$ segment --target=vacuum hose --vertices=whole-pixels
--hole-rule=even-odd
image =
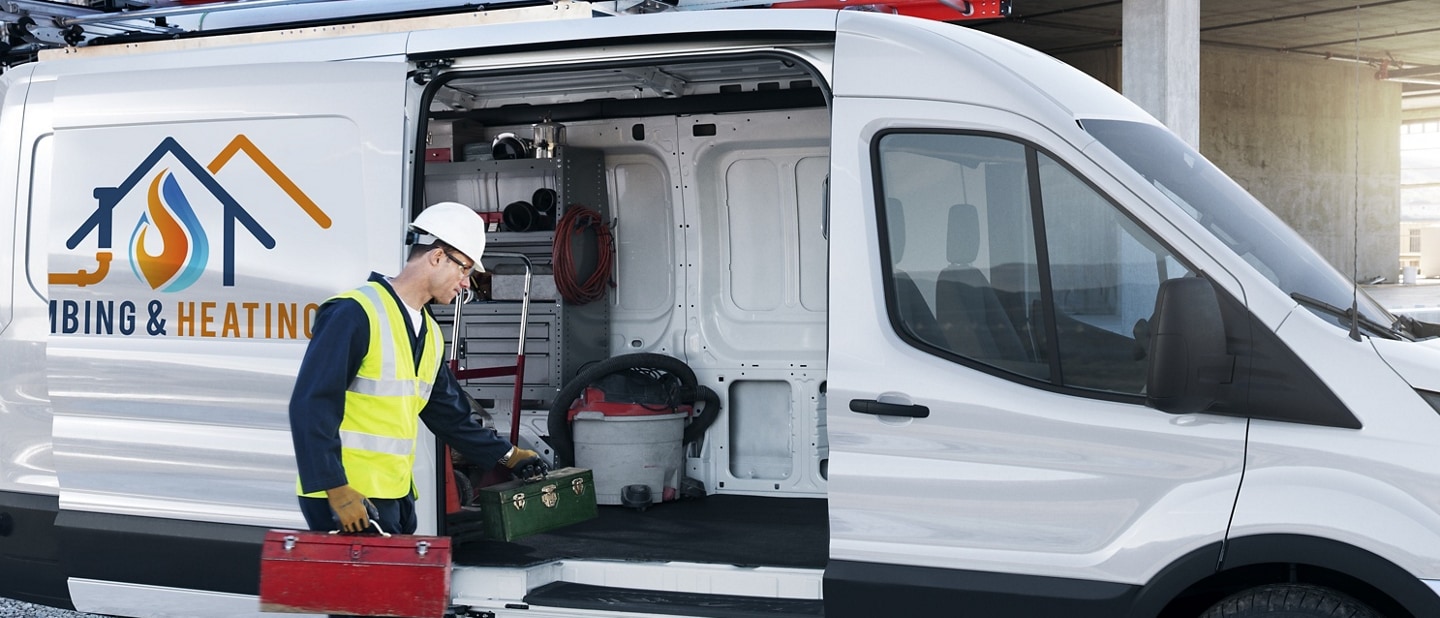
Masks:
[[[684,429],[683,443],[688,444],[701,438],[718,415],[720,408],[720,396],[707,386],[699,385],[692,369],[683,361],[666,355],[653,353],[636,353],[609,358],[584,369],[558,392],[549,410],[547,424],[549,441],[555,452],[556,467],[574,465],[574,448],[568,410],[589,386],[611,375],[635,369],[651,369],[663,371],[679,379],[681,386],[671,397],[670,406],[691,403],[704,403],[703,408]]]

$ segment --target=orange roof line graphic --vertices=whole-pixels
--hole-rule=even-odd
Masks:
[[[239,152],[243,151],[274,182],[312,218],[323,229],[328,229],[333,221],[328,216],[244,134],[237,134],[207,167],[211,174],[216,174]]]

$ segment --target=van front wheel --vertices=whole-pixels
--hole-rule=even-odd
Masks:
[[[1307,584],[1272,584],[1242,591],[1224,599],[1202,614],[1199,618],[1385,618],[1380,614],[1354,598],[1334,590]]]

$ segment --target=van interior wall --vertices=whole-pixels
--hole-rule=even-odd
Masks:
[[[682,358],[722,400],[722,413],[703,441],[687,450],[686,475],[702,483],[709,497],[657,505],[640,514],[621,507],[602,507],[600,519],[523,541],[515,556],[491,547],[460,558],[470,564],[504,564],[567,556],[748,562],[781,546],[792,565],[823,564],[826,543],[825,474],[828,446],[825,431],[827,248],[823,225],[830,124],[826,107],[798,109],[667,115],[564,121],[567,147],[603,151],[615,251],[614,287],[609,296],[609,354],[652,352]],[[484,211],[504,208],[494,189],[479,179],[476,186],[426,185],[426,202],[456,199]],[[529,137],[529,124],[484,126],[482,142],[506,131]],[[497,404],[492,412],[498,425],[508,424],[508,406]],[[543,434],[544,420],[527,413],[526,427]]]

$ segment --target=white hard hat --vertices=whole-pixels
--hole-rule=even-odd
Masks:
[[[486,229],[484,220],[474,211],[462,204],[455,202],[440,202],[431,205],[422,211],[411,224],[412,228],[419,233],[431,236],[457,249],[474,262],[475,269],[479,272],[485,272],[480,260],[486,245]],[[420,243],[425,244],[426,240],[422,238]]]

